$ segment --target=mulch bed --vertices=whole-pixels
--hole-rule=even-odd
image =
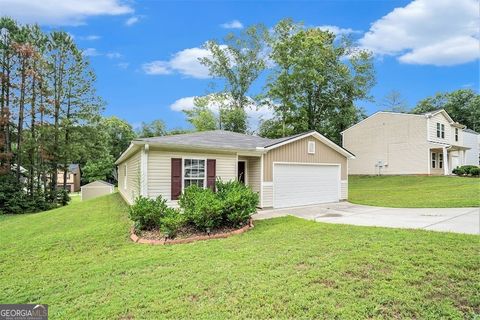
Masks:
[[[130,237],[133,242],[156,245],[173,244],[188,243],[196,241],[213,239],[226,238],[230,236],[243,233],[254,227],[252,219],[246,225],[240,228],[222,227],[211,231],[210,234],[196,230],[191,227],[186,227],[181,230],[174,239],[166,239],[162,233],[159,230],[143,231],[138,236],[132,227]]]

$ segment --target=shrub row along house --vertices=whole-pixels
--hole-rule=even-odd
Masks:
[[[218,130],[168,136],[135,139],[117,161],[120,193],[130,205],[138,195],[153,198],[160,196],[168,200],[168,206],[178,206],[177,201],[183,190],[191,184],[214,189],[217,178],[224,181],[239,179],[258,193],[260,198],[259,206],[278,208],[332,202],[347,199],[348,185],[348,160],[354,159],[354,155],[315,131],[279,139],[270,139]]]
[[[343,146],[355,154],[356,159],[349,163],[349,174],[414,174],[437,175],[449,175],[456,167],[466,165],[479,165],[479,149],[480,135],[472,130],[466,129],[464,125],[454,122],[444,109],[422,114],[413,114],[389,112],[378,112],[342,132]]]

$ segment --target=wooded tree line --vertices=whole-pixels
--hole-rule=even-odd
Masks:
[[[0,168],[2,188],[13,188],[20,191],[15,195],[22,199],[1,199],[7,201],[17,201],[19,205],[27,205],[25,200],[31,200],[30,204],[41,203],[43,207],[65,201],[65,197],[59,197],[57,178],[59,169],[67,174],[68,166],[73,160],[88,156],[93,156],[89,145],[85,142],[92,133],[92,128],[98,120],[103,103],[94,90],[95,75],[81,52],[67,33],[55,31],[50,33],[45,33],[36,25],[20,25],[10,18],[0,18]],[[68,177],[65,173],[63,185]]]

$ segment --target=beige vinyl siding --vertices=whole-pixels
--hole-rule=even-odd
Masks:
[[[443,113],[439,113],[432,117],[428,120],[429,124],[429,140],[435,142],[457,145],[463,145],[463,134],[462,129],[458,128],[459,134],[459,141],[455,141],[455,127],[450,124],[448,120]],[[443,139],[437,137],[437,123],[443,124],[445,127],[445,138]]]
[[[251,187],[254,192],[260,193],[261,166],[261,162],[260,157],[239,156],[238,159],[240,162],[241,160],[246,161],[247,169],[247,175],[246,173],[247,180],[247,184]]]
[[[273,162],[286,162],[309,163],[333,163],[341,165],[341,180],[347,180],[347,158],[333,149],[314,137],[310,136],[310,137],[303,138],[271,150],[264,155],[264,181],[271,182],[273,178]],[[309,154],[307,151],[309,141],[315,141],[315,154]]]
[[[273,185],[272,183],[268,183],[263,185],[263,201],[261,202],[261,206],[265,208],[268,207],[273,207]]]
[[[216,159],[216,177],[226,181],[236,179],[237,155],[232,153],[228,154],[187,152],[171,150],[163,150],[150,148],[148,156],[148,195],[151,197],[157,197],[160,195],[167,200],[168,205],[177,206],[177,201],[171,201],[171,158],[191,158],[212,159]]]
[[[349,161],[349,174],[378,174],[378,169],[375,165],[380,161],[387,165],[382,168],[381,174],[428,174],[429,164],[429,146],[427,140],[427,122],[425,117],[417,115],[413,115],[389,113],[378,113],[344,132],[343,135],[343,146],[354,154],[356,158]]]
[[[138,151],[118,166],[119,191],[124,198],[128,203],[132,204],[134,200],[140,193],[140,163],[141,151]],[[124,181],[125,166],[127,166],[127,176],[126,189]]]
[[[348,199],[348,181],[344,180],[342,180],[340,186],[340,198],[341,200],[345,200]]]

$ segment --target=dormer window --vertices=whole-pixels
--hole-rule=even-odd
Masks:
[[[308,154],[315,154],[315,141],[308,141]]]

